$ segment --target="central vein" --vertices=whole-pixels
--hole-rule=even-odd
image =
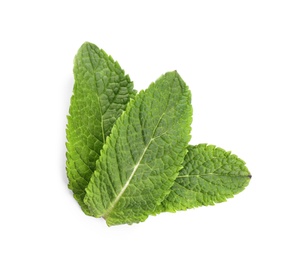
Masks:
[[[128,187],[133,177],[138,169],[145,154],[147,150],[151,144],[155,139],[154,137],[156,130],[160,123],[162,119],[165,114],[165,112],[164,112],[159,119],[152,133],[152,137],[151,138],[143,150],[143,151],[138,161],[134,167],[131,174],[123,187],[114,200],[110,205],[110,206],[102,216],[102,217],[106,218],[111,212],[115,206],[122,196],[125,191]]]
[[[131,180],[135,174],[145,154],[153,139],[152,137],[151,139],[147,145],[144,149],[142,154],[137,163],[134,167],[132,172],[125,184],[113,202],[107,210],[103,216],[105,218],[107,216],[108,216],[115,206],[120,199],[123,194],[129,185],[129,184]]]

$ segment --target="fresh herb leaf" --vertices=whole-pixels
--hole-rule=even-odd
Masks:
[[[74,65],[75,84],[69,112],[67,130],[67,174],[69,181],[69,187],[73,192],[76,199],[85,213],[97,217],[104,217],[108,225],[127,224],[137,223],[145,220],[150,214],[154,215],[163,212],[172,212],[222,202],[240,192],[249,184],[251,176],[243,161],[236,156],[212,145],[201,144],[194,146],[187,146],[190,138],[192,115],[191,96],[190,91],[177,72],[166,73],[154,83],[145,91],[141,91],[134,100],[136,93],[129,78],[115,61],[102,50],[90,43],[84,43],[79,50],[75,58]]]
[[[218,148],[213,145],[200,144],[195,146],[188,145],[188,151],[183,164],[183,168],[175,180],[170,193],[157,209],[158,213],[165,211],[172,212],[203,206],[213,205],[216,203],[223,202],[244,190],[249,183],[251,176],[245,164],[245,162],[236,156],[220,148]]]
[[[69,181],[68,187],[72,190],[76,199],[85,213],[90,216],[90,212],[83,201],[85,194],[85,190],[95,169],[95,164],[100,155],[100,152],[117,118],[121,115],[130,99],[136,95],[132,83],[129,78],[115,61],[102,50],[93,44],[86,42],[80,48],[74,60],[74,71],[75,83],[69,111],[67,130],[66,129],[67,139],[67,168],[67,174]]]
[[[128,104],[126,112],[117,120],[96,164],[96,171],[92,176],[86,191],[85,201],[94,217],[104,217],[108,225],[114,225],[126,223],[130,224],[144,221],[155,209],[169,193],[171,187],[181,168],[190,138],[192,115],[191,96],[190,91],[177,72],[170,72],[161,77],[146,90],[139,93],[134,100]]]

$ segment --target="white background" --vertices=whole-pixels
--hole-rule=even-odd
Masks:
[[[1,1],[0,6],[0,154],[1,161],[0,168],[0,259],[196,259],[235,259],[288,259],[288,226],[287,222],[288,176],[287,100],[288,76],[288,1],[230,1],[51,1],[28,1]],[[204,207],[174,214],[168,213],[149,218],[145,223],[129,226],[107,227],[104,221],[84,215],[68,190],[65,168],[65,126],[73,84],[73,58],[81,44],[86,41],[93,42],[117,60],[134,81],[136,90],[143,89],[165,72],[176,69],[191,89],[194,112],[191,144],[210,143],[231,151],[246,161],[247,165],[253,176],[250,184],[245,191],[227,202],[211,207]]]

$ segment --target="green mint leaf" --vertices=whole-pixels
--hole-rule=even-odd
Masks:
[[[69,181],[68,187],[72,190],[76,199],[85,213],[91,215],[83,201],[85,194],[85,190],[90,180],[91,175],[95,170],[96,162],[100,155],[100,152],[117,118],[121,115],[130,99],[135,96],[132,83],[129,78],[115,61],[102,50],[93,44],[86,42],[80,48],[74,60],[74,73],[75,83],[69,111],[67,130],[66,129],[67,139],[67,174]]]
[[[190,91],[177,72],[170,72],[161,77],[146,90],[139,93],[128,105],[126,110],[116,122],[96,164],[96,169],[86,190],[85,201],[94,217],[104,217],[108,225],[127,224],[137,223],[145,220],[155,209],[168,194],[181,168],[190,138],[192,116],[191,97]]]
[[[220,148],[217,148],[212,145],[201,144],[194,146],[188,146],[188,151],[183,164],[183,168],[177,177],[169,195],[165,199],[157,209],[157,213],[164,212],[162,211],[174,212],[178,210],[185,210],[191,208],[202,206],[213,205],[216,203],[223,202],[244,190],[249,183],[251,176],[243,161],[236,156]]]

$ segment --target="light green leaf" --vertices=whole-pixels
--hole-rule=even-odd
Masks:
[[[164,211],[173,212],[201,206],[214,205],[214,203],[223,202],[244,190],[249,183],[251,176],[244,162],[235,155],[220,148],[217,148],[212,145],[200,144],[196,146],[188,146],[188,151],[183,164],[183,168],[177,177],[169,195],[165,199],[157,209],[157,214]]]
[[[109,225],[114,225],[126,223],[130,224],[144,221],[155,209],[168,194],[179,171],[183,162],[190,136],[192,116],[191,97],[190,91],[177,72],[170,72],[161,77],[146,90],[139,93],[134,100],[129,103],[126,110],[116,122],[96,164],[96,169],[86,190],[85,202],[95,217],[104,217]]]
[[[74,60],[74,73],[75,83],[69,111],[67,130],[66,129],[67,139],[67,168],[67,174],[69,181],[68,187],[72,190],[76,199],[86,214],[91,215],[83,201],[85,194],[85,190],[90,180],[91,175],[95,171],[96,161],[99,158],[100,152],[117,118],[121,115],[130,99],[134,97],[133,84],[129,78],[115,61],[103,51],[93,44],[86,42],[80,48]]]

